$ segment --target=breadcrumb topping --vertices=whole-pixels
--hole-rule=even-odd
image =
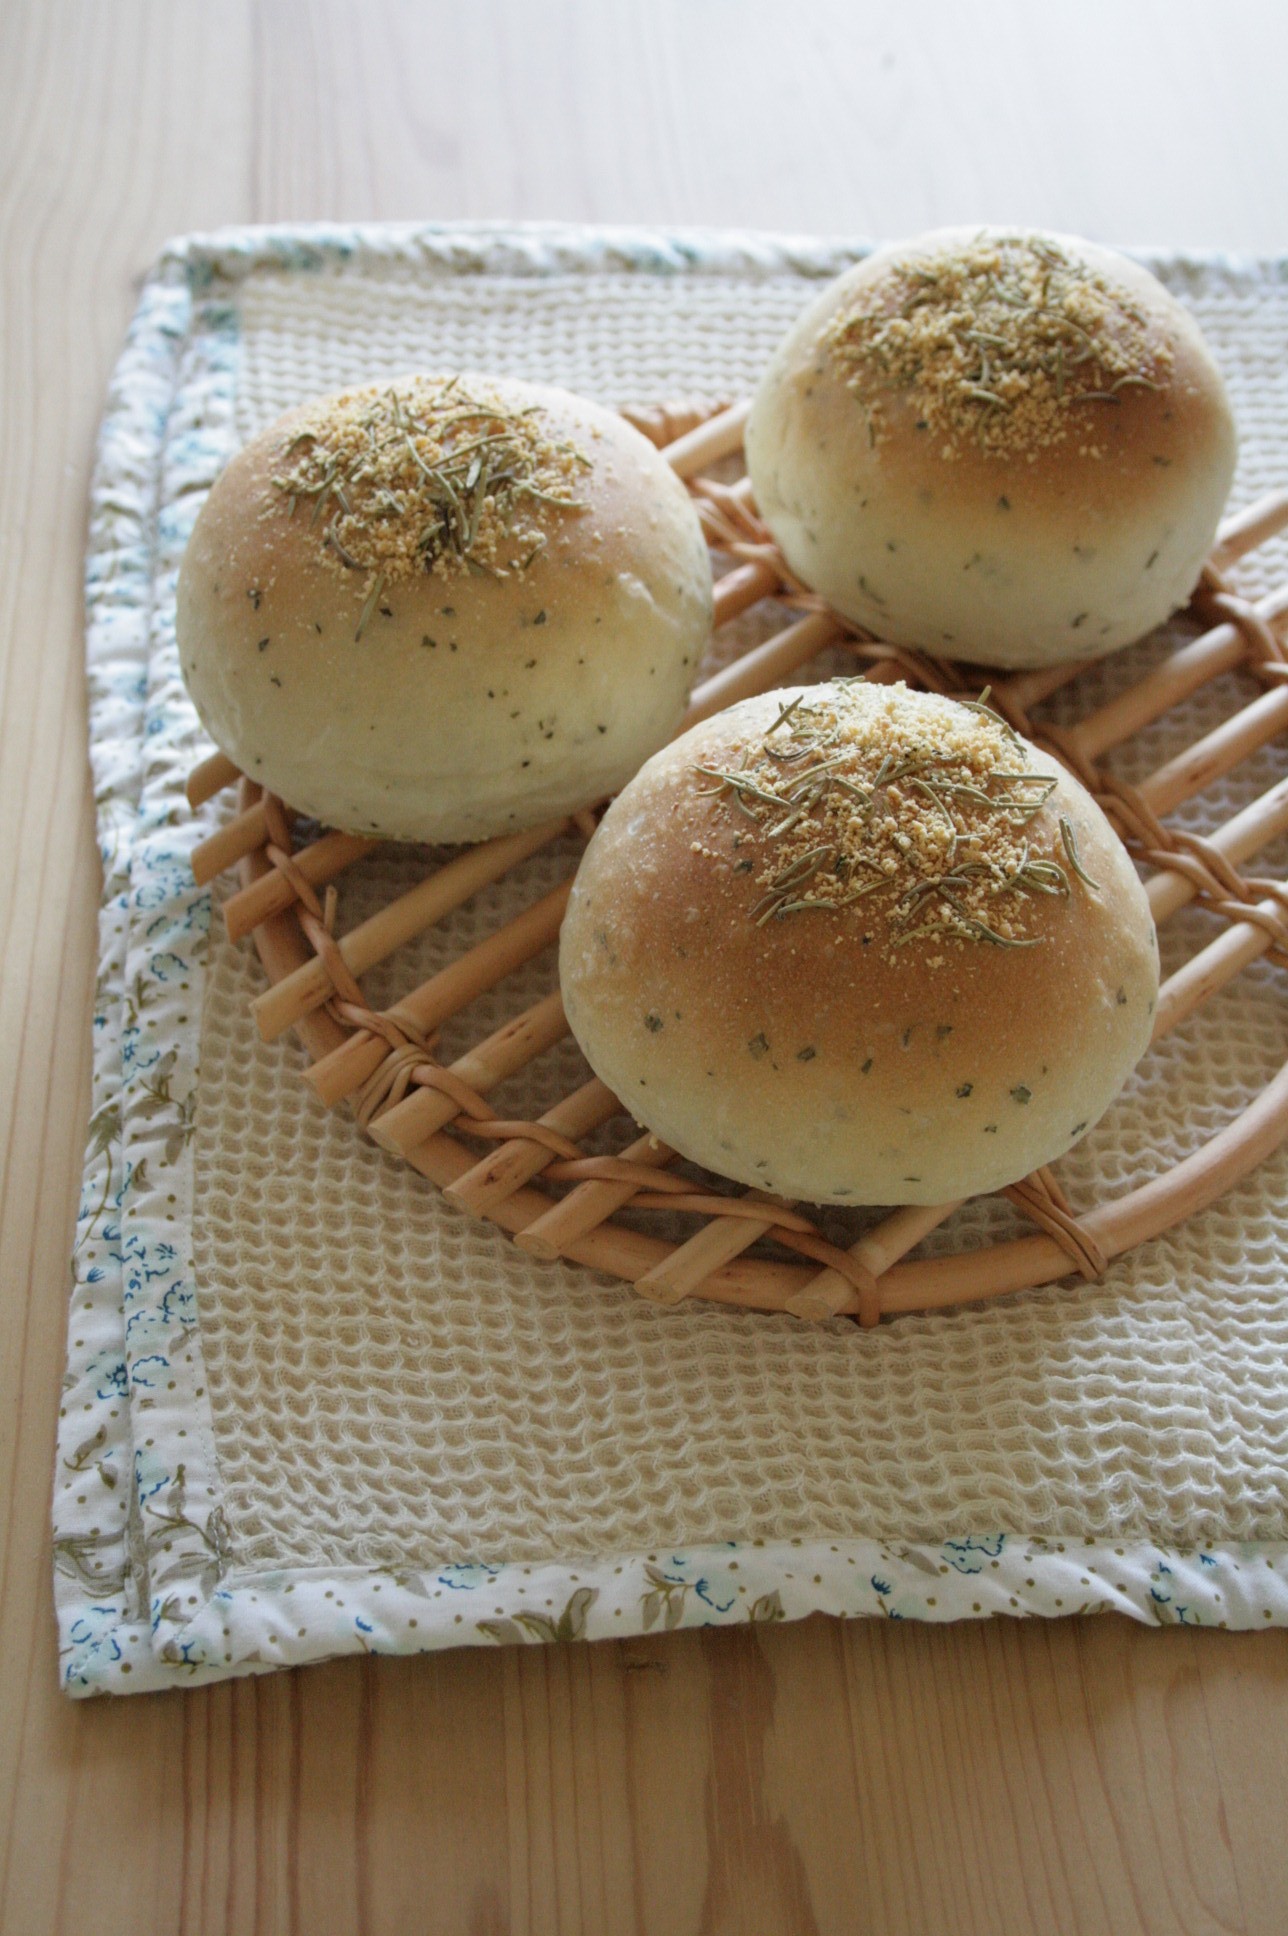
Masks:
[[[917,424],[951,460],[968,444],[991,457],[1036,456],[1043,449],[1077,438],[1081,455],[1101,456],[1102,414],[1119,406],[1130,388],[1165,389],[1175,360],[1132,295],[1047,236],[982,233],[970,242],[893,264],[826,327],[823,337],[867,413],[873,443],[890,433],[885,393],[893,388],[915,407]]]
[[[769,729],[749,735],[731,765],[695,765],[701,793],[718,803],[732,838],[726,847],[702,846],[708,857],[750,877],[748,916],[760,927],[789,917],[834,913],[864,902],[863,920],[884,952],[918,942],[1029,947],[1041,939],[1029,933],[1035,895],[1071,896],[1071,874],[1095,891],[1078,857],[1075,823],[1051,810],[1060,780],[1032,768],[1027,745],[988,704],[914,693],[902,684],[878,688],[860,680],[839,680],[784,703]],[[941,966],[946,957],[931,950],[926,965]]]
[[[339,572],[362,571],[368,580],[368,604],[374,606],[386,584],[427,571],[447,576],[468,571],[500,577],[523,573],[547,544],[550,519],[583,509],[576,486],[591,462],[577,444],[553,430],[549,411],[540,403],[519,407],[493,388],[455,376],[442,379],[415,377],[382,389],[370,386],[321,401],[308,410],[290,438],[283,441],[273,479],[273,506],[293,518],[304,514],[324,556]]]

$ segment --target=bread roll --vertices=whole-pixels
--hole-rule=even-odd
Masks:
[[[1060,1155],[1105,1111],[1149,1041],[1159,977],[1150,908],[1131,861],[1095,802],[1076,780],[982,706],[849,680],[752,698],[696,727],[651,759],[611,806],[585,853],[563,928],[559,971],[569,1022],[592,1068],[641,1122],[687,1157],[746,1185],[821,1204],[940,1203],[999,1188]]]
[[[537,824],[616,790],[676,728],[711,622],[711,568],[698,521],[684,488],[650,443],[615,414],[560,390],[503,378],[415,376],[344,392],[291,412],[247,446],[219,477],[197,520],[180,573],[177,619],[181,668],[210,736],[247,774],[321,822],[350,831],[401,840],[472,841]]]
[[[1069,237],[952,228],[878,251],[826,288],[793,327],[763,375],[746,430],[747,459],[758,506],[793,571],[845,614],[886,640],[989,666],[1026,667],[1101,656],[1142,636],[1187,600],[1210,548],[1235,469],[1235,432],[1222,380],[1194,321],[1151,274],[1117,254]]]

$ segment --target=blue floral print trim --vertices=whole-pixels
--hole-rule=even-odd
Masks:
[[[140,1627],[118,1621],[112,1602],[83,1597],[65,1626],[65,1680],[75,1694],[187,1685],[343,1654],[428,1652],[461,1645],[519,1645],[662,1634],[683,1628],[777,1623],[816,1613],[936,1622],[1001,1615],[1121,1613],[1146,1622],[1246,1629],[1283,1621],[1288,1607],[1288,1545],[1213,1548],[1183,1553],[1136,1545],[1118,1549],[997,1534],[977,1541],[903,1546],[861,1540],[791,1546],[722,1545],[568,1565],[477,1564],[392,1572],[223,1574],[195,1615],[156,1647]],[[963,1544],[980,1560],[978,1571],[960,1565]]]

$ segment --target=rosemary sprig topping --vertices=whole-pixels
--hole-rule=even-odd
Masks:
[[[986,686],[977,700],[963,700],[959,702],[969,710],[982,713],[997,724],[1015,744],[1022,746],[1023,742],[1008,721],[987,703],[991,695],[992,686]]]
[[[883,897],[889,945],[950,940],[1010,948],[1037,945],[1040,937],[1025,933],[1024,903],[1038,897],[1070,898],[1073,878],[1097,892],[1079,857],[1071,821],[1060,815],[1057,852],[1049,851],[1057,830],[1043,817],[1060,784],[1058,776],[1029,768],[1027,744],[988,702],[988,689],[976,701],[954,702],[854,680],[795,695],[731,764],[695,763],[699,798],[725,803],[740,819],[730,866],[755,880],[747,914],[757,927],[808,912],[836,912],[875,895]]]
[[[1074,827],[1068,817],[1061,815],[1059,821],[1059,825],[1062,842],[1071,868],[1078,878],[1091,890],[1098,893],[1100,890],[1098,884],[1088,875],[1081,862],[1078,851]]]
[[[355,634],[355,642],[360,641],[383,592],[386,580],[385,573],[379,572],[374,575],[360,615]]]
[[[283,444],[271,483],[288,517],[307,505],[309,525],[336,569],[366,574],[365,598],[357,633],[360,638],[387,587],[418,572],[473,571],[500,577],[523,573],[547,545],[550,517],[585,509],[577,483],[591,462],[575,444],[557,433],[542,405],[517,408],[498,392],[469,386],[458,376],[446,381],[418,377],[388,388],[369,386],[315,406],[311,420]]]
[[[887,430],[888,392],[906,392],[919,424],[939,434],[947,456],[969,442],[992,456],[1031,453],[1087,430],[1070,412],[1081,403],[1121,403],[1124,389],[1163,390],[1170,377],[1174,357],[1128,290],[1045,236],[984,231],[967,243],[887,266],[883,275],[863,283],[854,300],[823,332],[853,392],[867,411],[871,443]]]

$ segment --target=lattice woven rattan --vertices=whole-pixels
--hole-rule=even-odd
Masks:
[[[194,808],[237,783],[238,813],[193,853],[200,884],[236,865],[240,883],[223,908],[230,937],[252,935],[272,985],[254,1005],[266,1040],[295,1027],[313,1059],[306,1078],[328,1105],[348,1101],[365,1131],[469,1210],[498,1224],[535,1258],[566,1257],[632,1281],[641,1294],[666,1305],[694,1296],[811,1319],[849,1315],[870,1326],[884,1316],[998,1296],[1077,1274],[1098,1278],[1113,1258],[1213,1202],[1288,1136],[1288,1067],[1281,1068],[1243,1112],[1184,1160],[1119,1198],[1075,1216],[1050,1169],[1037,1171],[1005,1192],[1038,1231],[959,1254],[918,1259],[908,1254],[959,1206],[898,1208],[846,1246],[828,1240],[807,1209],[697,1173],[657,1138],[643,1133],[615,1156],[588,1152],[587,1141],[627,1111],[597,1079],[551,1101],[537,1121],[496,1117],[487,1095],[569,1032],[557,989],[446,1065],[434,1058],[435,1037],[446,1021],[556,940],[571,877],[381,1013],[367,1003],[359,977],[483,889],[567,833],[593,834],[596,810],[460,851],[348,934],[335,933],[335,878],[373,851],[372,840],[325,831],[297,850],[289,811],[216,753],[192,773],[187,793]],[[1155,1042],[1259,957],[1288,967],[1288,886],[1242,868],[1288,828],[1288,778],[1203,836],[1168,825],[1167,816],[1288,729],[1288,654],[1279,633],[1288,614],[1288,585],[1253,603],[1230,590],[1227,568],[1288,524],[1288,491],[1254,504],[1225,524],[1189,608],[1204,629],[1116,696],[1059,731],[1029,714],[1086,669],[1078,662],[993,680],[991,701],[1019,731],[1060,758],[1092,791],[1148,877],[1147,892],[1157,924],[1198,900],[1227,925],[1164,983],[1156,1010]],[[716,481],[741,451],[745,405],[708,415],[680,406],[626,412],[688,482],[714,554],[718,630],[767,599],[791,621],[697,687],[684,725],[792,678],[827,649],[847,650],[867,677],[973,698],[986,680],[975,671],[882,642],[842,620],[792,577],[757,514],[747,481]],[[1239,671],[1259,689],[1236,713],[1133,786],[1114,778],[1099,762],[1212,680]],[[649,1214],[695,1225],[681,1240],[648,1229]]]

